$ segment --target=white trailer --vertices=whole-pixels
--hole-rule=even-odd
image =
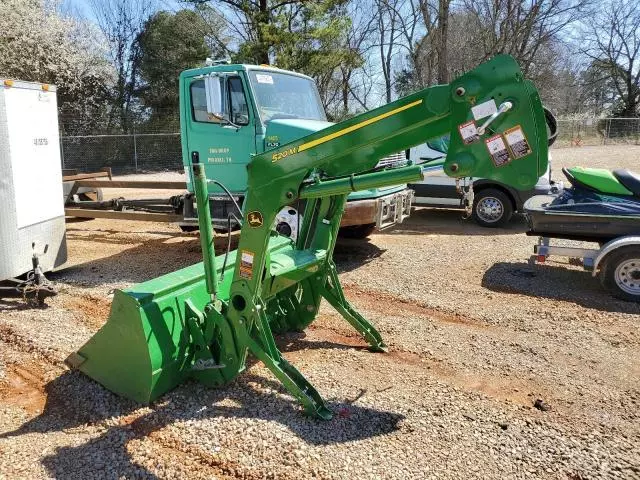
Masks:
[[[599,248],[588,248],[551,245],[551,238],[542,236],[538,238],[538,242],[534,247],[534,254],[529,260],[529,264],[543,263],[551,256],[560,256],[580,259],[585,270],[592,272],[593,277],[599,276],[601,283],[610,293],[618,298],[629,301],[640,302],[640,236],[634,235],[627,235],[615,238],[606,243],[601,244]]]
[[[34,270],[36,275],[51,270],[65,262],[67,258],[59,135],[57,113],[56,88],[51,85],[6,79],[0,79],[0,281],[10,280]],[[30,279],[35,280],[32,272]],[[34,268],[38,262],[39,268]]]

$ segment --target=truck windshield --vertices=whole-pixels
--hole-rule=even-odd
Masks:
[[[287,74],[265,71],[257,71],[249,70],[249,77],[254,92],[259,113],[264,124],[274,119],[306,119],[326,121],[326,117],[316,85],[312,80],[305,78]]]

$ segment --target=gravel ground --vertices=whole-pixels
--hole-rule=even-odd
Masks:
[[[525,221],[517,218],[507,229],[488,231],[461,220],[457,212],[417,209],[407,223],[384,234],[375,234],[367,241],[341,241],[335,255],[346,294],[356,307],[377,326],[390,346],[389,354],[370,354],[361,339],[326,304],[308,332],[277,339],[284,355],[302,370],[338,414],[326,423],[307,418],[262,364],[255,363],[229,387],[211,390],[195,383],[184,384],[147,408],[119,398],[91,380],[64,367],[62,360],[91,336],[105,321],[114,290],[200,261],[198,238],[171,225],[97,220],[68,224],[70,264],[51,276],[61,292],[45,309],[26,309],[19,301],[0,302],[0,478],[284,478],[392,478],[548,478],[553,479],[640,478],[640,306],[610,298],[587,272],[565,262],[551,262],[530,271],[526,263],[535,240],[524,235]],[[637,168],[640,148],[585,148],[554,150],[554,167],[577,164]]]
[[[626,168],[640,173],[640,145],[608,145],[606,146],[588,146],[576,148],[558,148],[552,147],[551,152],[553,176],[555,180],[566,180],[562,174],[561,167],[567,167],[577,166],[612,169]]]

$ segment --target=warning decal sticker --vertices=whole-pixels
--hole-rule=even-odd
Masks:
[[[458,126],[458,128],[464,144],[466,145],[470,144],[474,142],[480,138],[477,132],[476,126],[474,121],[469,121]]]
[[[254,253],[246,250],[242,250],[241,253],[240,276],[246,279],[251,280],[253,275]]]
[[[518,159],[531,153],[531,149],[524,133],[520,125],[515,126],[504,131],[503,135],[510,149],[514,159]]]
[[[495,165],[499,167],[503,166],[509,163],[511,159],[505,143],[501,135],[499,134],[491,137],[485,140],[486,145],[493,160]]]

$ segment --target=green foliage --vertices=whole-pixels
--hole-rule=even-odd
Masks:
[[[272,46],[272,55],[278,67],[307,74],[316,80],[323,103],[334,120],[344,117],[345,112],[338,111],[334,112],[328,108],[335,100],[335,94],[341,90],[343,79],[341,73],[344,69],[352,70],[361,66],[364,62],[360,52],[349,47],[346,36],[352,23],[346,14],[343,1],[325,0],[316,2],[311,2],[297,9],[295,15],[290,11],[285,11],[276,16],[269,38]]]
[[[325,108],[337,101],[337,94],[342,87],[343,79],[341,70],[352,70],[363,65],[364,61],[359,50],[350,47],[347,37],[351,24],[347,11],[348,0],[321,0],[311,1],[264,0],[253,2],[242,0],[214,0],[210,1],[190,0],[200,9],[205,3],[233,11],[227,20],[228,30],[237,34],[242,38],[232,58],[235,63],[272,64],[282,68],[306,74],[316,79]],[[237,23],[237,18],[242,18],[241,27]]]
[[[411,67],[407,68],[404,68],[397,72],[395,76],[395,83],[394,87],[396,94],[400,97],[408,95],[425,87],[420,82],[416,69]]]
[[[297,71],[302,71],[313,76],[320,76],[340,65],[349,64],[361,65],[362,59],[358,52],[351,51],[346,45],[346,33],[350,26],[350,19],[346,16],[342,7],[344,2],[332,0],[325,0],[307,4],[297,9],[295,13],[291,11],[283,11],[274,18],[274,22],[269,30],[268,40],[272,46],[272,51],[275,62],[279,67]]]
[[[143,83],[138,92],[143,105],[151,109],[152,117],[177,116],[179,103],[178,80],[181,71],[202,64],[211,53],[205,39],[207,25],[199,14],[191,10],[180,10],[174,14],[164,11],[158,12],[148,19],[138,39],[140,50],[140,75]]]

